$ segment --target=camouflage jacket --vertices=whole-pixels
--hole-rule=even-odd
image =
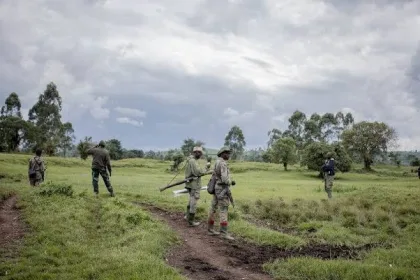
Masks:
[[[108,151],[104,148],[98,147],[93,147],[87,151],[87,154],[92,155],[93,159],[92,160],[92,168],[98,169],[102,169],[102,170],[107,168],[110,173],[111,171],[110,156]]]
[[[38,173],[38,172],[42,173],[45,171],[45,167],[43,159],[40,157],[36,156],[29,160],[28,171],[32,170],[31,169]]]
[[[194,156],[190,155],[187,159],[187,162],[185,170],[185,179],[191,177],[198,176],[206,174],[207,170],[201,169],[198,163],[198,160],[195,159]],[[187,183],[185,183],[185,188],[190,189],[200,189],[201,187],[201,177],[198,178]]]
[[[226,161],[222,158],[220,157],[216,160],[214,172],[215,170],[217,180],[216,181],[216,187],[219,186],[230,186],[231,184],[230,172]]]

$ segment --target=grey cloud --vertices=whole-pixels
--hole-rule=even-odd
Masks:
[[[102,118],[108,117],[108,110],[117,106],[135,108],[129,103],[135,100],[149,113],[143,129],[148,129],[153,136],[158,134],[162,145],[169,146],[172,140],[165,140],[164,131],[186,134],[201,127],[210,127],[198,137],[216,143],[233,123],[239,123],[243,128],[250,143],[265,143],[266,131],[276,124],[270,120],[276,115],[289,114],[298,109],[308,114],[315,112],[335,112],[345,107],[351,108],[364,117],[386,121],[396,126],[398,131],[404,136],[419,137],[420,131],[413,129],[414,118],[411,114],[415,103],[419,107],[420,49],[413,32],[419,26],[413,19],[420,9],[420,2],[411,1],[378,1],[368,9],[365,1],[352,2],[329,0],[326,13],[307,21],[303,18],[300,22],[287,17],[288,7],[283,8],[284,17],[276,17],[271,13],[269,1],[230,1],[212,0],[184,3],[164,0],[148,3],[141,1],[132,1],[133,8],[127,3],[111,9],[109,5],[120,5],[116,2],[87,0],[60,2],[49,0],[24,2],[0,2],[0,6],[12,6],[18,16],[9,12],[0,22],[0,83],[2,87],[1,98],[15,90],[30,103],[45,87],[44,82],[57,77],[69,117],[75,119],[82,99],[87,104],[99,97],[108,97],[108,102],[95,104],[94,108]],[[171,35],[184,41],[194,42],[196,47],[184,52],[186,56],[212,40],[220,39],[210,54],[225,51],[213,62],[217,64],[237,64],[238,81],[233,82],[225,77],[231,73],[206,71],[190,74],[181,66],[176,68],[169,62],[155,62],[133,56],[133,52],[147,52],[148,41],[136,42],[136,31],[144,29],[156,30],[156,37],[163,36],[160,32],[165,31],[166,44],[171,44]],[[301,84],[279,82],[274,90],[266,90],[256,86],[256,81],[263,80],[283,81],[288,74],[283,71],[295,72],[291,76],[304,80]],[[256,117],[240,118],[227,120],[222,111],[229,106],[241,113],[256,112]],[[252,50],[236,56],[230,44],[242,39],[245,48]],[[206,62],[212,70],[213,57],[203,57],[202,61],[191,59],[191,66]],[[60,73],[45,73],[49,65],[55,66]],[[119,38],[119,45],[109,47],[108,43]],[[160,123],[160,131],[152,130],[154,123]],[[169,33],[173,24],[178,24],[173,33]],[[149,104],[150,110],[142,104]]]

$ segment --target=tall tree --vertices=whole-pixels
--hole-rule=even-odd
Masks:
[[[9,152],[17,150],[22,141],[28,133],[29,126],[26,121],[22,118],[21,111],[21,103],[18,95],[14,92],[7,97],[5,101],[5,105],[1,107],[0,124],[0,150],[8,151]]]
[[[303,148],[304,144],[304,134],[305,122],[307,121],[306,116],[303,112],[296,110],[288,120],[289,122],[288,130],[287,130],[283,133],[283,137],[292,137],[296,142],[297,149],[300,150]]]
[[[268,142],[267,143],[267,147],[270,148],[273,143],[277,140],[282,137],[282,132],[278,129],[274,128],[268,132],[267,135],[269,138]]]
[[[382,122],[369,122],[363,121],[356,124],[354,124],[352,128],[344,131],[342,137],[343,144],[347,151],[354,157],[358,157],[363,160],[365,169],[370,170],[375,156],[379,156],[386,152],[390,146],[395,144],[398,138],[395,129]]]
[[[337,121],[335,115],[331,113],[325,113],[321,118],[320,122],[321,136],[322,140],[326,142],[330,142],[333,138],[334,134],[334,129],[337,125]]]
[[[61,148],[63,152],[64,158],[66,155],[68,150],[69,150],[73,147],[73,143],[75,139],[73,126],[72,125],[70,122],[65,122],[61,127],[60,133],[60,137],[59,148]]]
[[[305,144],[306,145],[312,143],[316,141],[321,141],[322,137],[321,136],[321,129],[320,127],[321,117],[318,113],[313,113],[310,118],[310,119],[304,122],[304,128],[303,137]]]
[[[229,131],[225,138],[224,144],[225,146],[229,146],[232,150],[232,152],[231,156],[232,160],[236,160],[241,158],[244,152],[244,149],[246,145],[245,137],[244,137],[242,129],[238,126],[234,125]]]
[[[48,155],[53,155],[60,143],[62,128],[61,116],[62,100],[55,84],[52,82],[47,85],[46,90],[39,97],[37,102],[29,111],[29,121],[35,125],[39,131],[37,139],[33,144],[33,148],[39,147],[44,149]]]
[[[290,137],[285,137],[287,138],[281,138],[276,141],[272,146],[271,150],[272,160],[274,163],[278,163],[283,164],[284,170],[287,171],[287,166],[296,162],[297,158],[296,151],[296,143],[294,139]]]

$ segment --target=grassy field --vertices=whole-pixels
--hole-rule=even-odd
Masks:
[[[230,230],[234,235],[243,237],[256,244],[271,244],[286,248],[293,248],[323,244],[357,247],[368,245],[375,247],[356,259],[323,260],[311,257],[280,259],[265,265],[265,270],[278,279],[417,279],[420,271],[420,180],[406,167],[374,166],[376,172],[368,174],[356,171],[344,174],[337,174],[331,201],[327,200],[322,181],[316,178],[316,174],[295,166],[285,173],[279,165],[259,163],[232,162],[230,166],[233,178],[238,184],[231,189],[237,206],[230,214]],[[169,227],[153,218],[146,212],[135,206],[133,202],[151,203],[175,211],[185,211],[187,196],[174,197],[171,190],[182,189],[182,185],[159,193],[159,187],[164,186],[175,175],[168,171],[171,162],[136,159],[124,160],[113,162],[113,175],[111,179],[116,194],[116,198],[109,198],[102,181],[100,183],[100,199],[94,199],[91,184],[90,160],[52,158],[45,158],[47,163],[46,182],[39,188],[30,188],[26,178],[29,155],[16,155],[0,154],[0,201],[13,194],[18,194],[20,208],[30,229],[24,240],[17,258],[0,260],[0,277],[7,279],[184,279],[177,271],[165,264],[164,254],[178,240]],[[199,218],[205,219],[211,197],[203,191],[198,210]],[[173,181],[182,180],[183,172]],[[203,184],[207,183],[208,177],[204,177]]]

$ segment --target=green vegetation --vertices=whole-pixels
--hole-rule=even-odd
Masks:
[[[286,248],[295,248],[317,244],[345,245],[357,247],[373,243],[374,249],[363,254],[361,260],[325,260],[304,257],[276,260],[264,266],[266,270],[281,279],[415,279],[420,272],[418,263],[420,242],[420,190],[418,180],[408,167],[375,166],[375,172],[362,171],[362,166],[356,166],[352,172],[340,173],[336,176],[332,201],[326,200],[322,181],[317,178],[317,173],[301,169],[298,165],[290,166],[286,173],[280,165],[267,163],[231,162],[232,176],[238,184],[231,189],[238,207],[230,212],[230,230],[235,234],[257,244],[271,244]],[[188,196],[173,197],[171,189],[161,193],[157,190],[174,176],[168,169],[170,162],[144,159],[127,159],[113,162],[114,171],[112,181],[117,197],[109,198],[101,182],[99,199],[93,197],[91,183],[90,162],[79,159],[45,157],[48,167],[46,182],[39,189],[29,188],[26,176],[26,163],[31,156],[0,154],[0,200],[16,192],[19,197],[19,206],[30,229],[17,259],[2,260],[0,275],[6,279],[147,279],[183,279],[176,271],[165,264],[163,255],[177,240],[168,227],[155,219],[132,202],[151,203],[175,211],[184,211]],[[203,192],[198,208],[199,218],[206,219],[211,196]]]

